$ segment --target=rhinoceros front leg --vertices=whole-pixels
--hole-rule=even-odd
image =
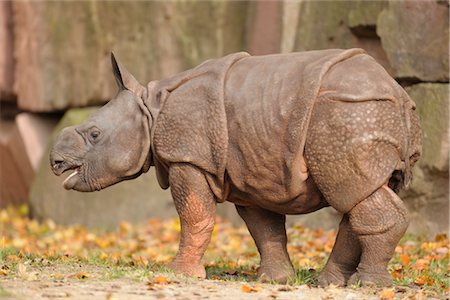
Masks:
[[[205,268],[201,262],[202,257],[208,245],[214,225],[214,217],[216,209],[216,203],[205,177],[201,171],[192,165],[186,164],[175,164],[170,167],[169,174],[169,178],[171,186],[171,190],[175,205],[180,218],[181,228],[181,235],[178,253],[168,267],[178,273],[190,276],[205,278],[206,276]]]
[[[361,246],[361,256],[357,271],[349,279],[348,284],[353,284],[359,282],[364,285],[378,285],[387,286],[392,285],[392,278],[387,269],[387,264],[392,257],[397,244],[405,232],[409,223],[408,211],[401,199],[388,187],[384,185],[367,198],[356,205],[349,213],[349,220],[352,230],[356,234]]]
[[[235,205],[239,214],[245,222],[257,246],[261,259],[258,275],[262,281],[275,281],[281,283],[285,283],[295,275],[293,267],[286,248],[287,240],[285,225],[286,216],[274,213],[258,207],[246,207]]]
[[[351,275],[355,273],[360,260],[361,252],[361,247],[356,235],[352,230],[350,226],[348,214],[345,213],[339,226],[339,229],[333,249],[327,262],[324,268],[318,278],[319,286],[327,286],[331,284],[339,286],[345,286]]]

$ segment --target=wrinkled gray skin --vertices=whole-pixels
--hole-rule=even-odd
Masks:
[[[252,57],[244,53],[233,54],[222,59],[209,61],[194,69],[165,80],[150,82],[145,88],[112,57],[113,69],[120,90],[118,95],[81,125],[65,128],[58,137],[50,156],[51,167],[57,176],[70,169],[72,173],[63,183],[65,188],[86,192],[99,190],[124,180],[135,178],[154,165],[161,188],[170,187],[181,222],[181,237],[179,251],[169,267],[178,273],[204,278],[206,274],[201,259],[208,245],[213,227],[216,203],[226,201],[233,202],[255,241],[261,256],[259,275],[262,280],[285,282],[295,274],[286,247],[285,215],[307,213],[330,205],[344,214],[332,253],[319,278],[319,285],[335,284],[340,286],[360,282],[364,285],[391,285],[391,277],[385,268],[408,224],[408,212],[396,193],[409,179],[412,167],[420,155],[420,130],[414,104],[405,93],[374,60],[358,49],[345,51],[337,50],[316,51],[293,54]]]

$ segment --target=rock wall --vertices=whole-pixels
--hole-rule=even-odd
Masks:
[[[2,1],[0,4],[0,98],[4,101],[9,101],[13,100],[14,96],[13,88],[14,78],[14,69],[13,46],[13,34],[12,11],[12,2],[8,1]]]
[[[247,4],[243,2],[188,2],[132,1],[128,2],[106,1],[75,1],[71,2],[49,1],[20,1],[13,2],[16,68],[14,89],[18,97],[18,106],[23,109],[39,112],[44,112],[103,103],[117,91],[111,76],[109,55],[111,50],[117,53],[121,60],[132,71],[136,78],[144,83],[156,78],[163,78],[180,71],[195,66],[207,58],[218,57],[228,53],[238,51],[243,48],[245,15]]]
[[[410,189],[401,194],[412,213],[411,231],[432,234],[448,229],[449,206],[448,197],[448,152],[449,12],[449,2],[432,0],[422,1],[369,1],[359,0],[337,1],[287,1],[176,1],[172,2],[154,1],[117,1],[49,2],[21,1],[0,3],[0,97],[2,122],[8,114],[9,126],[2,126],[2,135],[11,137],[12,128],[19,128],[15,114],[26,111],[30,119],[56,117],[47,113],[62,112],[72,108],[103,104],[115,94],[116,88],[110,67],[109,53],[112,49],[139,81],[145,83],[153,79],[163,78],[192,67],[207,59],[238,51],[247,51],[254,55],[331,48],[362,47],[379,62],[408,92],[416,102],[423,126],[423,156],[413,173],[415,177]],[[51,175],[45,158],[34,177],[36,158],[26,151],[28,137],[22,132],[21,151],[8,150],[8,138],[0,139],[1,170],[18,170],[17,174],[29,174],[20,168],[31,169],[31,178],[35,177],[30,198],[33,214],[38,218],[51,217],[62,223],[80,222],[88,225],[113,226],[121,218],[138,221],[166,212],[175,213],[171,206],[170,195],[157,193],[155,178],[150,173],[134,182],[122,183],[111,189],[90,195],[66,192],[60,188],[60,179]],[[316,213],[288,218],[315,227],[334,227],[341,217],[330,208]],[[3,191],[14,191],[14,185],[2,175],[0,183],[3,187],[0,205],[15,197]],[[219,205],[221,215],[239,220],[232,205]],[[21,153],[22,166],[10,167],[12,153]],[[29,189],[29,183],[21,189],[21,200]],[[72,117],[66,116],[60,125],[67,124]],[[37,140],[44,140],[51,138],[48,132]],[[37,135],[30,128],[27,135]],[[69,111],[69,115],[84,113]],[[9,109],[15,103],[17,108]],[[152,209],[157,206],[164,209]]]

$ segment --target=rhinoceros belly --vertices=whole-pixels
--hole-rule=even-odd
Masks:
[[[301,140],[299,136],[293,137],[288,132],[292,117],[293,106],[297,110],[306,104],[297,101],[298,87],[298,68],[292,68],[292,55],[278,55],[270,57],[248,57],[235,64],[229,72],[226,83],[225,100],[229,138],[228,143],[227,172],[232,184],[238,192],[235,193],[236,198],[251,198],[270,203],[288,203],[306,193],[307,187],[308,172],[303,159],[303,148],[297,147],[296,143]],[[304,203],[300,206],[308,206],[308,203]],[[300,202],[306,202],[304,198]]]

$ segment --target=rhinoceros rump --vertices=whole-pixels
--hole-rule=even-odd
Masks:
[[[321,285],[333,284],[342,286],[353,283],[391,285],[391,277],[385,268],[408,224],[408,212],[396,192],[410,181],[411,169],[420,155],[420,129],[414,104],[402,88],[387,74],[385,70],[361,49],[339,50],[338,49],[266,56],[251,56],[246,53],[237,53],[218,59],[207,61],[195,68],[163,80],[150,82],[144,87],[112,56],[113,69],[119,88],[117,96],[95,113],[82,125],[64,128],[56,141],[50,156],[51,167],[57,176],[68,170],[74,171],[64,182],[64,188],[87,192],[102,189],[124,180],[136,178],[154,165],[161,188],[170,188],[181,222],[181,238],[178,252],[170,266],[176,272],[205,278],[205,271],[201,259],[207,247],[213,227],[216,203],[226,201],[233,202],[255,241],[261,256],[259,275],[262,280],[286,281],[295,274],[286,248],[285,215],[308,213],[330,205],[344,215],[332,253],[318,280]]]

